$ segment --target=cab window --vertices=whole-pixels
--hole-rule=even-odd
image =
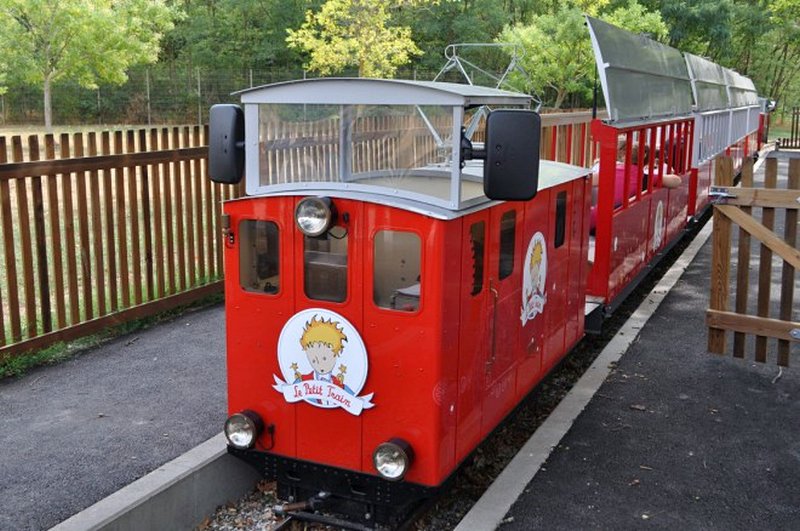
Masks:
[[[277,224],[271,221],[255,220],[244,220],[239,224],[240,250],[240,286],[247,291],[276,295],[279,291],[279,233]]]
[[[421,288],[421,241],[419,236],[412,232],[388,230],[381,230],[376,233],[374,240],[374,252],[373,256],[374,268],[373,301],[379,307],[400,311],[413,312],[418,310],[420,304]]]
[[[516,210],[510,210],[502,215],[500,223],[500,241],[499,264],[498,279],[503,280],[512,274],[514,267],[515,243]]]
[[[471,249],[473,270],[471,295],[477,295],[482,291],[483,285],[484,258],[485,236],[485,221],[479,221],[471,225],[470,230],[470,243]]]
[[[347,299],[348,239],[345,227],[337,226],[328,231],[324,236],[318,237],[304,236],[304,291],[308,298],[322,301],[337,302],[343,302]]]

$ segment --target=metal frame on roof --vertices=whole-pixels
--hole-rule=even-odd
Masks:
[[[487,105],[529,107],[532,98],[528,95],[493,88],[453,83],[440,82],[359,78],[317,78],[271,84],[238,92],[244,105],[246,140],[247,144],[245,164],[247,194],[303,192],[306,187],[332,192],[342,187],[354,192],[397,197],[451,210],[469,208],[486,200],[482,198],[465,199],[461,197],[461,172],[459,156],[461,132],[465,109]],[[351,105],[392,105],[413,106],[426,119],[421,107],[437,105],[451,108],[453,115],[452,129],[446,139],[440,138],[436,130],[431,130],[438,144],[448,145],[454,151],[449,169],[450,197],[446,199],[414,193],[406,190],[376,187],[348,181],[349,170],[345,167],[340,169],[345,183],[319,183],[279,185],[262,185],[259,180],[259,106],[271,104],[312,105],[340,105],[344,109]],[[346,136],[347,131],[340,131],[340,135]],[[342,160],[346,160],[348,155],[341,155]]]
[[[439,105],[468,107],[476,105],[518,105],[529,106],[532,99],[529,95],[493,88],[462,84],[442,82],[359,78],[318,78],[277,83],[249,89],[234,93],[240,95],[243,104],[257,103],[304,104],[318,103],[340,105]]]

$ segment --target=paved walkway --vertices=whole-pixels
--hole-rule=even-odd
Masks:
[[[220,432],[226,416],[224,308],[220,305],[182,315],[171,322],[119,338],[58,365],[36,369],[23,377],[0,382],[0,530],[33,530],[46,529],[89,506]]]
[[[794,344],[790,368],[779,373],[778,367],[707,354],[704,315],[709,295],[711,244],[710,239],[680,280],[642,330],[638,338],[510,510],[501,529],[606,529],[797,529],[800,524],[800,351]],[[779,175],[786,176],[786,162],[780,163]],[[776,346],[770,343],[773,359]]]

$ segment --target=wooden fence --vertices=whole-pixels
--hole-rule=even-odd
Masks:
[[[174,128],[59,135],[0,138],[0,354],[0,358],[99,331],[109,326],[185,304],[221,289],[222,264],[218,238],[220,201],[240,193],[234,187],[214,185],[206,178],[206,134],[200,127]]]
[[[777,348],[774,360],[779,366],[788,366],[792,345],[800,345],[800,322],[795,322],[794,299],[796,270],[800,267],[800,252],[797,245],[798,210],[800,206],[800,153],[792,154],[773,152],[766,159],[765,188],[755,188],[753,181],[753,164],[751,159],[743,166],[741,188],[732,188],[733,168],[731,158],[725,157],[717,160],[716,186],[711,190],[719,198],[714,207],[714,224],[710,306],[705,319],[709,328],[708,350],[713,353],[722,354],[726,352],[726,331],[734,331],[733,357],[744,358],[747,344],[747,335],[754,336],[755,361],[763,362],[771,361],[769,339],[777,339]],[[734,223],[739,226],[734,311],[728,309],[730,278],[732,227]],[[751,237],[760,241],[756,295],[756,301],[750,300]],[[790,159],[786,190],[777,189],[779,158]],[[776,210],[785,210],[785,223],[782,237],[774,233]],[[773,253],[783,261],[780,282],[775,282],[773,278]],[[773,287],[780,291],[776,318],[770,317]],[[761,209],[761,222],[753,217],[753,207]]]
[[[792,109],[791,118],[791,123],[789,135],[788,137],[782,137],[777,139],[777,149],[800,149],[800,108],[796,107]]]
[[[178,127],[52,136],[0,137],[0,358],[95,333],[108,327],[180,306],[221,290],[222,256],[219,239],[221,202],[243,194],[243,185],[234,187],[212,184],[207,177],[207,132],[201,128]],[[543,115],[542,158],[590,166],[596,152],[590,138],[590,112]],[[369,157],[387,147],[372,144],[387,141],[379,134],[371,141],[371,132],[385,130],[387,124],[360,124],[366,133],[357,154],[366,165]],[[287,161],[309,160],[309,147],[289,139],[285,145],[276,146]],[[287,136],[302,137],[302,131]]]

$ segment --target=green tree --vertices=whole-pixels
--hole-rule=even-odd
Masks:
[[[286,42],[286,28],[293,28],[302,25],[307,8],[319,6],[320,1],[298,0],[210,0],[202,2],[183,0],[182,8],[186,15],[166,37],[163,47],[162,60],[176,62],[181,62],[211,70],[285,68],[299,63],[301,59],[299,53],[289,49]]]
[[[526,54],[521,64],[531,77],[527,81],[517,76],[513,79],[520,89],[542,95],[556,108],[560,108],[569,94],[585,94],[589,92],[595,66],[589,36],[585,26],[584,11],[589,3],[583,2],[583,6],[564,5],[555,13],[532,16],[530,23],[506,27],[500,35],[497,41],[521,44]],[[600,13],[600,18],[610,23],[624,28],[635,33],[644,33],[656,40],[664,40],[668,30],[658,13],[649,11],[635,1],[631,1],[606,13]]]
[[[15,75],[27,82],[41,84],[43,88],[45,125],[48,129],[52,127],[51,86],[60,80],[73,79],[86,88],[95,88],[99,80],[122,85],[127,79],[126,71],[130,65],[155,62],[158,58],[159,42],[164,32],[172,28],[175,12],[162,0],[0,0],[0,55],[4,56]]]
[[[361,77],[392,77],[399,66],[408,63],[412,56],[423,53],[411,38],[411,29],[406,26],[391,26],[393,11],[403,7],[412,7],[432,2],[428,0],[327,0],[317,12],[307,11],[305,21],[298,30],[288,30],[287,42],[290,48],[304,51],[310,56],[305,68],[327,75],[339,72],[350,66],[356,66]]]

